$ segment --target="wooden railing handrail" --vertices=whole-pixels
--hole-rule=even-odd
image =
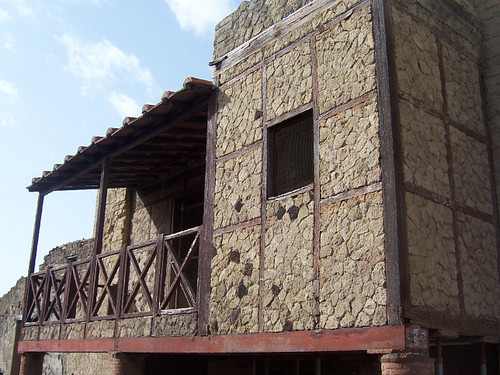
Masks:
[[[106,319],[118,319],[123,317],[165,314],[165,306],[170,306],[171,293],[176,288],[187,294],[184,306],[178,308],[179,312],[196,311],[196,296],[199,284],[197,280],[194,290],[185,274],[186,265],[196,258],[199,251],[199,236],[202,229],[201,225],[172,234],[162,235],[157,239],[127,246],[120,249],[95,255],[89,258],[71,261],[64,265],[49,267],[42,271],[31,273],[27,282],[31,284],[27,296],[27,311],[24,322],[25,326]],[[140,294],[142,299],[147,301],[149,307],[147,311],[139,311],[131,310]],[[169,241],[183,238],[190,235],[189,246],[184,240],[182,249]],[[146,264],[139,264],[139,254],[147,258]],[[94,260],[99,264],[92,271],[88,269]],[[154,245],[145,253],[136,251]],[[164,270],[173,267],[166,274]],[[167,277],[173,271],[172,278]],[[154,279],[154,285],[149,283]],[[89,293],[94,289],[96,293]],[[178,306],[176,301],[173,306]],[[105,260],[111,258],[111,262]]]

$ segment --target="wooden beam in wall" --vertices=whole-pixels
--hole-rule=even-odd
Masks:
[[[38,341],[23,341],[19,343],[18,350],[23,353],[32,352],[117,352],[142,353],[195,354],[250,354],[291,353],[319,353],[357,351],[372,352],[380,352],[390,350],[405,350],[405,326],[384,326],[375,327],[312,331],[303,331],[233,335],[226,335],[202,337],[157,337],[102,339],[72,340]]]
[[[198,277],[197,305],[198,309],[198,334],[202,336],[208,335],[210,290],[211,268],[211,262],[213,254],[212,247],[214,208],[215,184],[216,180],[215,175],[216,168],[215,163],[216,150],[217,120],[216,114],[217,112],[217,91],[214,91],[211,96],[208,105],[207,141],[206,150],[206,157],[204,199],[203,226],[200,241]]]
[[[400,275],[407,275],[406,268],[407,250],[404,239],[405,233],[403,216],[404,202],[404,193],[402,183],[402,169],[399,162],[401,153],[398,141],[399,137],[397,131],[397,116],[395,86],[397,81],[393,75],[394,66],[392,32],[390,25],[389,4],[384,0],[373,0],[373,14],[377,83],[378,104],[380,128],[380,146],[383,192],[385,245],[386,263],[388,324],[403,324],[402,307],[406,296],[407,280]]]

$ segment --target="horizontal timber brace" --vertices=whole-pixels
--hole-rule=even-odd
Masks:
[[[385,326],[377,327],[330,330],[251,334],[241,335],[178,337],[162,337],[99,339],[44,341],[21,341],[18,346],[18,351],[22,353],[31,352],[123,352],[130,353],[211,354],[266,353],[293,353],[349,351],[367,351],[372,352],[392,350],[403,350],[405,346],[405,326]]]

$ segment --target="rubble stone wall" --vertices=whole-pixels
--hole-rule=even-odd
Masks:
[[[296,13],[286,11],[289,17],[275,24],[275,37],[257,36],[253,42],[261,47],[231,60],[233,52],[228,52],[229,60],[218,64],[214,74],[220,85],[218,100],[214,229],[210,309],[210,329],[212,334],[269,332],[378,325],[387,324],[385,266],[379,132],[372,11],[370,4],[352,0],[330,2],[322,1],[313,2]],[[319,178],[316,182],[277,197],[267,198],[267,128],[313,108],[319,166]],[[268,27],[265,21],[250,30],[240,40],[240,19],[256,20],[255,9],[243,12],[260,1],[241,4],[239,10],[220,24],[216,32],[215,53],[217,57]],[[274,17],[266,9],[282,9],[280,0],[268,1],[260,10],[263,21]],[[351,260],[344,270],[333,271],[345,257]],[[297,9],[307,2],[286,2]],[[231,34],[237,36],[233,45],[227,44]]]
[[[320,296],[321,328],[330,329],[369,326],[379,326],[387,323],[386,302],[386,286],[383,217],[383,202],[381,193],[377,192],[322,206],[321,211]]]
[[[396,1],[392,9],[394,44],[394,56],[397,79],[399,123],[402,148],[402,164],[406,190],[406,208],[410,301],[411,307],[456,315],[465,315],[476,318],[499,318],[499,302],[491,296],[500,293],[495,231],[494,191],[490,175],[492,168],[488,154],[488,143],[483,104],[481,76],[481,27],[472,1],[438,2],[416,0],[412,1]]]
[[[112,362],[112,355],[107,353],[49,353],[44,356],[43,371],[43,375],[52,375],[71,374],[75,375],[98,374],[111,374],[113,369]]]
[[[25,287],[25,278],[21,278],[17,282],[5,295],[0,298],[0,369],[10,375],[10,372],[12,364],[12,356],[14,352],[15,337],[16,331],[16,316],[22,315],[23,307],[23,299]]]
[[[107,191],[106,208],[106,212],[104,224],[103,248],[102,251],[104,252],[116,250],[128,243],[130,234],[130,226],[131,204],[130,195],[131,197],[131,189],[125,188],[119,189],[110,189]]]
[[[477,3],[477,12],[482,25],[484,26],[483,33],[483,74],[485,94],[486,116],[488,122],[491,148],[496,180],[496,191],[498,210],[500,210],[500,178],[500,1],[496,0],[479,0]]]
[[[275,23],[279,21],[302,6],[310,2],[312,0],[280,0],[271,2],[263,0],[255,1],[243,1],[237,10],[224,19],[216,26],[214,44],[214,58],[216,59],[247,41]]]

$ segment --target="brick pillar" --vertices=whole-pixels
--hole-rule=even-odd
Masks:
[[[115,353],[113,356],[112,375],[145,375],[145,362],[144,355],[134,354],[119,353]]]
[[[20,368],[19,375],[42,375],[43,360],[45,353],[23,353],[21,356]]]
[[[429,356],[429,339],[428,330],[417,325],[407,325],[405,328],[405,341],[406,351],[399,353],[392,353],[381,356],[381,363],[382,375],[435,375],[435,360]]]
[[[382,375],[435,375],[434,360],[426,354],[420,353],[390,353],[382,356],[381,361]]]

